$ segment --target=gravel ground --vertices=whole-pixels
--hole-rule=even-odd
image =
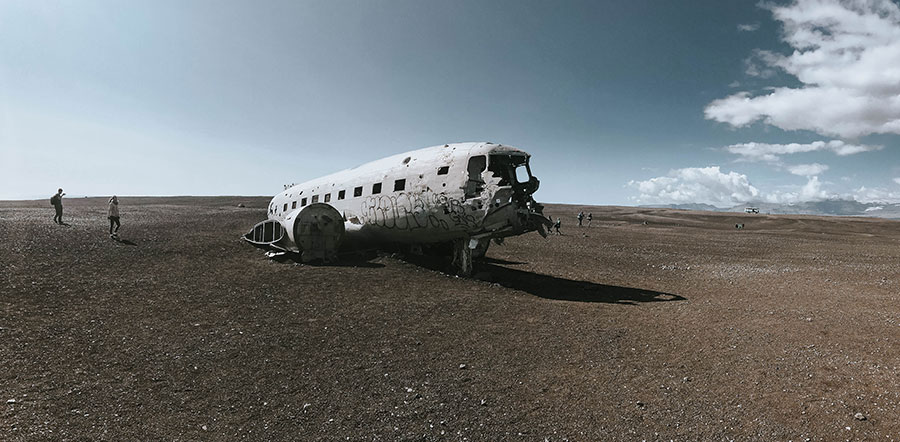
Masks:
[[[237,238],[264,217],[268,198],[125,198],[121,198],[122,242],[106,237],[105,199],[66,199],[67,226],[54,225],[47,201],[0,203],[0,440],[694,440],[779,440],[900,439],[900,222],[874,219],[732,214],[615,207],[549,206],[548,214],[563,217],[562,235],[544,239],[533,233],[493,246],[471,280],[448,275],[434,262],[405,261],[391,254],[336,266],[312,266],[269,260]],[[574,216],[580,209],[594,213],[593,226],[577,228]]]

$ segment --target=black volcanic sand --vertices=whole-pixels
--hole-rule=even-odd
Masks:
[[[123,198],[121,242],[107,238],[106,199],[67,199],[65,227],[53,224],[49,202],[0,202],[0,440],[477,440],[549,440],[900,439],[900,222],[871,219],[749,215],[612,207],[549,206],[549,215],[563,217],[562,235],[543,239],[534,232],[492,247],[472,280],[447,275],[432,261],[420,265],[387,255],[332,267],[270,261],[238,238],[264,216],[268,198]],[[574,216],[581,208],[594,214],[592,227],[576,228]]]

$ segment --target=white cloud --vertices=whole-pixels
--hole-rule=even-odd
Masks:
[[[765,77],[766,69],[780,69],[796,77],[804,85],[798,88],[778,87],[763,95],[740,92],[712,102],[705,109],[706,118],[740,127],[759,121],[787,130],[809,130],[833,136],[856,137],[876,133],[900,134],[900,6],[889,0],[798,0],[786,6],[766,6],[783,26],[783,40],[794,49],[787,55],[758,50],[748,61],[747,73]]]
[[[733,172],[723,173],[718,166],[697,168],[688,168],[672,170],[665,176],[658,177],[643,181],[629,181],[629,186],[637,188],[640,194],[636,199],[638,203],[662,204],[677,203],[703,203],[723,207],[727,207],[756,199],[759,195],[758,189],[751,185],[746,175]]]
[[[768,60],[769,57],[767,52],[756,50],[752,56],[744,60],[745,70],[745,74],[752,77],[757,77],[765,79],[774,77],[777,73],[776,69],[772,68],[771,64]]]
[[[813,163],[811,164],[800,164],[792,166],[788,166],[788,171],[792,174],[802,176],[814,176],[819,175],[823,173],[829,169],[829,166],[817,163]]]
[[[738,24],[737,27],[738,30],[744,32],[751,32],[755,31],[759,29],[760,25],[759,23],[754,23],[750,24]]]
[[[803,202],[838,199],[845,200],[853,200],[863,203],[900,203],[900,191],[894,191],[880,187],[868,188],[864,186],[847,193],[837,193],[826,190],[823,186],[830,183],[820,181],[818,176],[808,176],[805,185],[789,186],[770,192],[763,192],[752,185],[746,175],[735,172],[722,172],[718,166],[709,167],[676,169],[671,171],[666,175],[642,181],[629,181],[628,186],[638,190],[640,196],[633,198],[638,204],[679,204],[702,203],[723,207],[729,207],[755,201],[762,201],[779,204],[791,204]],[[819,166],[826,168],[823,164],[800,165],[807,166],[812,170]],[[892,180],[900,185],[900,177]]]
[[[845,156],[870,151],[878,150],[883,147],[857,144],[848,144],[839,140],[819,141],[803,144],[798,143],[780,144],[774,144],[750,142],[731,145],[724,148],[728,152],[738,155],[745,161],[756,161],[779,162],[781,155],[819,151],[830,151],[840,156]]]
[[[864,186],[854,190],[852,194],[848,196],[849,199],[853,199],[862,203],[900,203],[900,192],[897,192],[882,188],[868,188]]]
[[[864,210],[866,212],[870,212],[883,210],[885,208],[882,206],[872,206],[874,207],[869,207]]]
[[[819,201],[837,197],[837,195],[831,194],[823,189],[821,183],[816,176],[812,176],[808,180],[806,184],[794,192],[790,192],[776,191],[765,196],[764,199],[768,202],[772,203],[787,204],[810,201]]]

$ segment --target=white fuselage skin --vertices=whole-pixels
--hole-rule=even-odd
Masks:
[[[436,146],[396,155],[289,187],[272,199],[268,209],[268,219],[280,222],[291,243],[286,248],[294,250],[294,220],[305,207],[315,202],[331,205],[344,217],[347,240],[371,243],[437,243],[463,238],[485,240],[520,234],[536,229],[534,224],[528,225],[529,213],[540,213],[540,208],[531,197],[539,182],[531,176],[526,152],[508,146],[479,142]]]

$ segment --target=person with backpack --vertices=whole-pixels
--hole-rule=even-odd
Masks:
[[[581,212],[579,212],[577,216],[578,224],[579,227],[582,227],[583,225],[584,214],[582,210]]]
[[[54,222],[58,224],[64,224],[62,219],[63,213],[62,197],[65,195],[62,188],[59,188],[57,194],[53,195],[50,199],[50,203],[55,209]]]
[[[108,213],[108,219],[110,223],[110,238],[114,239],[118,239],[117,233],[120,227],[120,217],[118,207],[118,203],[117,196],[113,195],[109,200]],[[115,231],[113,227],[115,223]]]

